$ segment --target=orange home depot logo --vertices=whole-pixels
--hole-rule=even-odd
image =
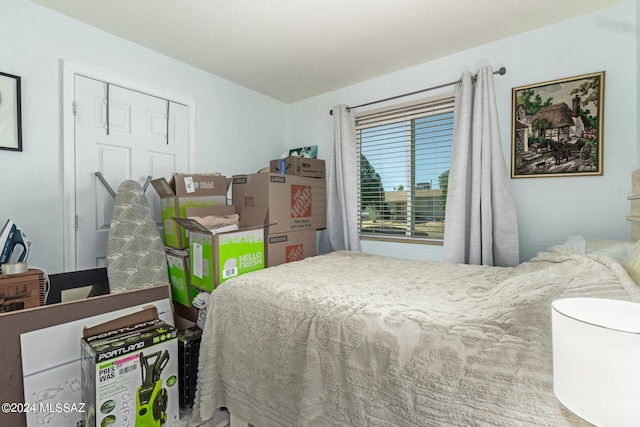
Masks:
[[[286,248],[286,263],[302,260],[304,258],[303,253],[303,244],[299,244],[288,246]]]
[[[297,185],[291,184],[291,218],[312,217],[312,191],[311,186]]]

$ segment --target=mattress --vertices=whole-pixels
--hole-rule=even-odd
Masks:
[[[605,256],[578,254],[562,246],[556,246],[515,267],[495,267],[406,260],[345,251],[315,257],[259,271],[225,282],[211,294],[202,338],[193,425],[204,424],[219,406],[228,408],[232,414],[256,426],[322,426],[581,425],[581,421],[562,406],[554,397],[552,382],[551,303],[556,298],[584,296],[640,301],[640,290],[617,262]]]

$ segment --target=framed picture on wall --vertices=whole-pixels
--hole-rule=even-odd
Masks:
[[[0,72],[0,149],[18,151],[22,151],[21,112],[21,84],[20,77]]]
[[[602,175],[604,93],[605,71],[512,88],[512,149],[511,178]]]

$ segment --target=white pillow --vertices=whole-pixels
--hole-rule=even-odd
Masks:
[[[635,244],[629,241],[607,240],[587,240],[585,254],[592,254],[608,256],[613,259],[618,263],[622,263],[635,248]]]
[[[586,241],[583,236],[569,236],[567,241],[562,245],[579,254],[585,255]]]
[[[635,246],[631,252],[624,260],[622,264],[623,267],[636,284],[640,285],[640,240]]]

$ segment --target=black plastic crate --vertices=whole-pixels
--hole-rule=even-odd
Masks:
[[[179,400],[179,404],[181,408],[191,407],[194,403],[197,380],[198,362],[200,346],[201,342],[202,330],[196,326],[182,330],[178,332],[179,379],[179,385],[180,389]]]

